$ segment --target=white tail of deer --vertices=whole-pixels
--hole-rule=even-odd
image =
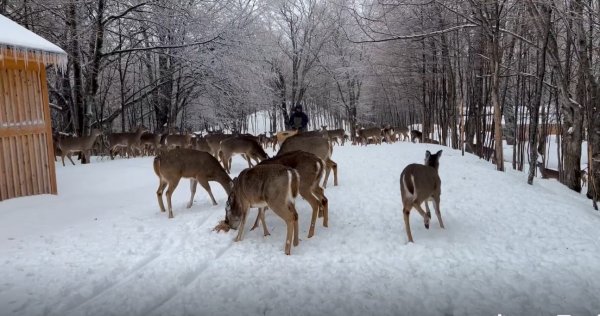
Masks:
[[[546,167],[542,163],[538,161],[537,164],[538,168],[539,167],[542,178],[547,179],[554,179],[558,180],[559,178],[559,172],[556,170],[550,169],[544,168]]]
[[[161,212],[165,212],[162,196],[165,188],[167,188],[167,201],[169,212],[169,218],[173,218],[171,198],[174,191],[178,185],[181,178],[191,178],[191,196],[187,207],[191,208],[196,189],[196,184],[199,183],[208,193],[214,206],[217,204],[210,187],[209,181],[215,181],[221,184],[224,190],[229,194],[231,191],[231,179],[216,159],[210,153],[184,148],[177,148],[172,150],[164,152],[155,157],[153,165],[154,170],[160,181],[157,194],[158,201]]]
[[[290,256],[292,243],[296,247],[299,241],[298,236],[298,215],[295,206],[295,200],[299,190],[299,175],[294,169],[276,164],[260,165],[250,169],[246,169],[240,173],[238,177],[234,179],[232,191],[229,195],[226,208],[226,217],[225,222],[230,228],[239,229],[235,242],[243,240],[244,228],[249,208],[256,207],[261,208],[258,212],[265,212],[261,209],[267,206],[271,209],[286,222],[287,230],[285,246],[285,254]]]
[[[102,133],[99,129],[92,129],[90,136],[74,137],[62,138],[58,138],[56,146],[60,151],[63,166],[65,166],[64,160],[65,156],[70,160],[73,165],[75,165],[71,157],[71,153],[80,152],[89,159],[90,152],[93,147],[96,140]]]
[[[320,180],[322,179],[325,168],[325,163],[314,154],[302,151],[293,151],[262,161],[259,165],[277,164],[286,166],[295,169],[299,175],[299,193],[310,205],[312,209],[311,225],[309,229],[308,238],[311,238],[314,234],[317,215],[322,211],[323,221],[323,226],[328,228],[328,200],[324,194],[324,190],[320,185]],[[270,235],[264,221],[264,214],[259,213],[254,225],[251,230],[255,229],[258,225],[259,217],[263,226],[265,236]]]
[[[302,151],[311,153],[323,160],[326,165],[326,171],[323,183],[323,187],[326,187],[329,176],[332,169],[334,174],[334,186],[338,186],[338,175],[337,164],[331,158],[333,148],[330,142],[326,138],[320,137],[304,137],[294,136],[287,139],[281,146],[276,156],[279,156],[285,153],[295,151]]]
[[[410,211],[414,208],[423,216],[425,228],[429,229],[429,224],[431,217],[428,201],[433,200],[435,211],[437,217],[441,228],[444,228],[440,210],[441,181],[438,174],[439,160],[442,154],[442,149],[435,154],[432,154],[428,151],[426,151],[425,161],[424,165],[418,164],[411,164],[404,168],[400,177],[400,186],[403,208],[403,213],[405,228],[409,242],[413,242],[409,219]],[[420,206],[425,201],[426,211]]]

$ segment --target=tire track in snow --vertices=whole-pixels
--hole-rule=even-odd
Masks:
[[[185,290],[201,276],[208,268],[228,250],[229,250],[235,242],[231,241],[226,246],[218,250],[215,256],[211,259],[204,262],[195,269],[190,273],[188,273],[188,280],[182,283],[179,289],[172,287],[166,294],[164,298],[160,300],[155,304],[143,310],[139,315],[157,315],[154,312],[167,303],[180,293],[181,290]]]

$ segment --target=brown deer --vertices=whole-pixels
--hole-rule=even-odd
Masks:
[[[581,185],[582,187],[587,186],[588,178],[587,172],[588,168],[587,168],[580,170],[581,180]]]
[[[193,139],[192,144],[192,148],[197,150],[206,152],[211,153],[211,149],[207,141],[204,137],[200,136],[197,136]]]
[[[439,144],[441,143],[437,140],[426,137],[423,138],[423,143],[436,144],[440,145]]]
[[[416,143],[417,138],[420,141],[418,142],[422,142],[422,136],[423,136],[421,131],[415,130],[411,130],[410,133],[411,138],[411,142]]]
[[[465,141],[465,151],[469,153],[471,153],[478,156],[483,159],[490,160],[491,158],[492,163],[495,164],[496,162],[495,156],[495,152],[494,148],[489,147],[481,145],[482,144],[476,144],[472,142],[470,143]]]
[[[381,127],[381,135],[384,140],[389,144],[396,141],[396,139],[394,131],[392,127],[388,124],[385,125]]]
[[[401,136],[402,137],[402,141],[410,140],[410,135],[409,137],[410,132],[408,128],[403,126],[399,127],[394,128],[394,133],[398,136],[398,140]]]
[[[382,142],[382,129],[377,127],[371,127],[373,128],[369,128],[361,129],[357,130],[358,138],[358,142],[359,142],[363,145],[367,145],[368,143],[368,139],[371,138],[373,139],[375,144],[381,144]]]
[[[311,153],[323,160],[326,165],[326,171],[323,183],[323,187],[326,188],[327,182],[332,169],[333,170],[334,176],[334,186],[338,186],[337,163],[331,160],[332,150],[332,146],[328,140],[322,137],[302,137],[294,136],[287,139],[281,146],[276,156],[279,156],[285,153],[299,150]]]
[[[240,154],[245,158],[248,163],[248,168],[252,167],[251,158],[258,164],[261,161],[268,158],[268,156],[262,147],[255,141],[251,138],[243,136],[236,136],[238,137],[233,137],[223,140],[220,145],[219,157],[226,171],[229,173],[231,172],[231,166],[232,156],[235,154]]]
[[[409,242],[414,242],[412,236],[409,219],[410,211],[414,208],[423,216],[425,228],[429,230],[429,224],[431,215],[428,204],[428,200],[433,200],[435,211],[441,228],[444,228],[440,210],[441,181],[438,174],[439,160],[442,154],[442,149],[435,154],[431,154],[429,150],[426,153],[424,165],[418,164],[411,164],[404,168],[400,177],[400,186],[403,208],[403,213],[405,228]],[[421,204],[425,201],[426,212],[422,209]]]
[[[259,207],[259,214],[265,214],[262,208],[267,207],[271,209],[286,222],[287,232],[285,246],[285,254],[290,256],[292,243],[295,247],[299,244],[298,233],[298,215],[295,206],[295,202],[299,189],[299,176],[296,170],[279,164],[267,164],[244,170],[233,181],[233,187],[227,202],[225,224],[234,229],[239,229],[235,241],[238,242],[243,240],[244,230],[249,208],[254,207]],[[263,215],[260,220],[265,220]]]
[[[549,169],[545,168],[544,164],[543,163],[538,161],[536,165],[539,167],[542,179],[554,179],[559,180],[559,173],[557,170]]]
[[[327,126],[322,126],[323,131],[326,132],[330,142],[334,142],[338,145],[340,145],[340,141],[342,146],[345,144],[346,137],[344,129],[327,130]]]
[[[165,145],[170,149],[179,147],[180,148],[188,148],[192,147],[192,139],[193,135],[189,133],[185,133],[187,134],[172,134],[166,135],[165,140]]]
[[[312,211],[311,223],[308,234],[308,238],[311,238],[314,234],[317,215],[322,211],[323,221],[323,226],[328,228],[328,200],[324,194],[324,190],[319,183],[323,175],[325,168],[325,163],[314,154],[302,151],[292,151],[263,161],[257,166],[272,164],[277,164],[286,166],[295,169],[299,175],[299,194],[311,205]],[[269,235],[268,229],[264,223],[264,219],[261,219],[265,236]],[[255,223],[251,230],[255,229],[258,225],[259,218],[261,213],[256,219]]]
[[[71,157],[71,153],[80,152],[84,156],[86,156],[88,161],[89,161],[90,152],[94,146],[96,139],[103,133],[97,129],[93,129],[89,136],[73,137],[59,137],[56,143],[56,147],[60,150],[61,157],[63,166],[65,166],[64,160],[65,156],[70,160],[73,165],[75,165]]]
[[[113,133],[109,134],[107,138],[109,143],[109,152],[112,160],[114,157],[114,153],[116,149],[120,147],[124,147],[129,155],[134,157],[135,153],[135,150],[141,151],[141,138],[142,134],[148,131],[145,127],[141,126],[137,128],[135,132],[123,133]]]
[[[165,188],[168,186],[166,194],[169,213],[168,217],[173,218],[171,198],[174,191],[178,185],[181,178],[191,178],[191,196],[187,208],[192,207],[197,181],[207,191],[214,206],[218,204],[217,203],[210,188],[209,181],[215,181],[221,184],[224,190],[229,194],[231,191],[231,179],[216,159],[208,153],[186,148],[178,148],[163,152],[156,156],[153,163],[154,170],[160,181],[157,193],[157,198],[161,212],[165,212],[162,196]]]
[[[280,147],[287,138],[297,134],[298,132],[298,130],[288,130],[280,132],[276,133],[277,143]]]
[[[211,151],[210,152],[214,157],[218,158],[218,155],[221,141],[234,136],[235,135],[229,134],[217,133],[213,133],[206,136],[205,135],[205,139]]]
[[[144,154],[149,155],[154,154],[154,155],[158,154],[158,150],[160,147],[161,134],[155,133],[150,133],[146,132],[140,137],[140,141],[141,145],[144,149]]]

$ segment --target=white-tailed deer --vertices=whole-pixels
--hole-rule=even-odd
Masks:
[[[248,168],[252,167],[251,159],[253,159],[257,164],[261,161],[268,158],[268,156],[262,147],[252,138],[244,136],[235,136],[221,141],[219,153],[219,157],[226,171],[229,173],[231,172],[231,166],[232,156],[235,154],[240,154],[245,158],[248,163]]]
[[[438,174],[439,160],[442,154],[442,149],[435,154],[431,154],[429,150],[426,153],[424,165],[418,164],[411,164],[404,168],[400,177],[400,186],[403,208],[403,213],[405,228],[409,242],[414,242],[412,236],[409,219],[410,211],[414,208],[423,216],[425,228],[429,229],[429,224],[431,217],[428,201],[433,200],[435,211],[437,217],[441,228],[444,228],[440,210],[441,181]],[[427,212],[420,206],[424,201]]]
[[[141,145],[144,149],[144,154],[149,155],[155,154],[154,155],[158,154],[158,150],[160,147],[161,134],[155,133],[150,133],[146,132],[140,137],[140,141]]]
[[[396,139],[394,131],[392,127],[388,124],[385,124],[381,129],[381,135],[384,140],[389,144],[396,141]]]
[[[295,169],[299,175],[299,194],[311,205],[312,211],[311,223],[308,234],[308,239],[314,235],[316,219],[319,213],[322,213],[323,219],[323,226],[328,228],[328,200],[324,194],[324,190],[319,183],[323,176],[325,168],[325,163],[319,158],[313,154],[302,151],[293,151],[262,161],[259,165],[277,164],[286,166]],[[268,229],[264,223],[264,218],[261,219],[265,236],[269,235]],[[259,214],[256,219],[255,223],[251,230],[257,227],[260,216],[264,216],[264,214]]]
[[[65,156],[70,160],[73,165],[75,165],[71,157],[72,153],[80,152],[82,155],[87,157],[89,162],[90,152],[94,145],[96,140],[102,133],[99,129],[92,129],[90,136],[72,137],[59,137],[57,141],[56,146],[60,151],[63,166],[65,166],[64,160]]]
[[[422,142],[422,136],[423,136],[421,131],[415,130],[411,130],[410,133],[411,138],[411,142],[416,143],[417,138],[420,141],[418,142]]]
[[[141,126],[137,128],[136,132],[122,133],[113,133],[109,134],[107,138],[109,143],[109,152],[112,160],[114,156],[115,149],[120,147],[124,147],[130,156],[135,156],[135,150],[141,151],[141,137],[147,130],[145,127]]]
[[[406,127],[398,127],[394,128],[394,133],[398,136],[398,140],[401,136],[402,137],[402,141],[410,140],[410,132],[408,128]]]
[[[559,180],[559,173],[557,170],[549,169],[545,168],[544,164],[543,163],[538,161],[536,165],[539,167],[542,179],[554,179]]]
[[[276,133],[277,143],[280,147],[286,139],[298,133],[298,130],[288,130],[284,131]]]
[[[299,150],[311,153],[323,160],[326,165],[326,171],[323,183],[323,187],[326,187],[330,172],[333,170],[334,176],[334,186],[338,186],[337,163],[331,160],[332,150],[332,145],[328,140],[322,137],[302,137],[294,136],[287,139],[281,146],[276,156],[279,156],[285,153]]]
[[[299,189],[299,177],[296,170],[279,164],[270,164],[266,165],[260,165],[250,169],[243,170],[233,181],[233,187],[227,201],[225,222],[231,229],[238,229],[238,233],[235,239],[236,242],[243,240],[244,230],[249,208],[259,207],[259,213],[264,215],[262,208],[267,207],[271,209],[286,222],[287,230],[285,246],[285,254],[290,256],[292,243],[295,247],[299,244],[298,233],[298,215],[295,206],[295,202]],[[263,215],[260,220],[265,220]]]
[[[327,126],[322,126],[322,130],[326,132],[330,142],[333,144],[333,142],[334,142],[339,145],[340,145],[341,142],[342,147],[345,143],[346,138],[345,131],[344,129],[327,130]]]
[[[200,136],[196,136],[193,140],[192,142],[193,144],[192,148],[197,150],[202,151],[209,153],[211,153],[211,149],[207,141],[204,137]]]
[[[581,186],[583,187],[587,185],[588,180],[587,169],[589,168],[585,168],[580,171],[581,179]]]
[[[235,135],[230,134],[216,133],[212,133],[204,137],[211,151],[210,152],[212,155],[218,159],[218,157],[220,146],[221,141],[222,141]]]
[[[381,144],[382,142],[382,132],[381,128],[375,127],[371,127],[373,128],[369,128],[361,129],[357,130],[358,140],[362,145],[366,145],[368,144],[368,140],[369,138],[373,139],[374,143],[377,144]]]
[[[192,145],[192,139],[193,135],[188,133],[189,134],[182,134],[184,135],[176,134],[172,134],[166,135],[165,140],[165,145],[170,149],[179,147],[180,148],[190,148]]]
[[[495,152],[494,148],[489,147],[480,145],[481,144],[476,144],[472,142],[470,143],[465,141],[465,151],[473,154],[479,156],[479,157],[487,160],[491,160],[494,165],[496,162],[495,156]]]
[[[214,206],[218,204],[217,203],[210,188],[209,181],[215,181],[222,185],[223,189],[229,194],[231,191],[231,179],[216,159],[208,153],[186,148],[177,148],[172,150],[163,152],[156,156],[153,163],[154,170],[160,181],[157,193],[157,198],[161,212],[165,212],[162,196],[165,188],[168,188],[166,193],[169,212],[169,218],[173,218],[171,198],[181,178],[191,178],[191,196],[187,208],[192,207],[197,182],[207,191]]]
[[[440,142],[434,139],[429,138],[425,137],[424,139],[423,137],[423,143],[436,144],[440,145]]]

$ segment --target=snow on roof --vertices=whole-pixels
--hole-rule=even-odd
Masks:
[[[0,57],[7,54],[8,49],[15,55],[20,53],[24,55],[26,60],[38,60],[45,64],[54,64],[62,69],[66,66],[67,60],[67,56],[66,52],[56,45],[20,25],[4,16],[0,14]]]

